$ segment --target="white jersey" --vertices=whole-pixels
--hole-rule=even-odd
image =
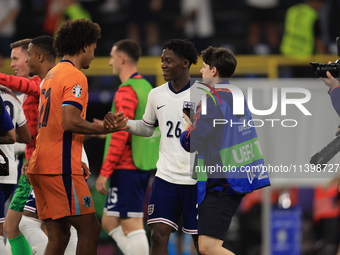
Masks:
[[[12,96],[1,91],[0,90],[0,94],[4,102],[6,109],[8,112],[12,120],[14,127],[19,127],[23,126],[26,122],[25,116],[22,107],[21,103],[15,98]],[[5,184],[16,184],[17,182],[17,178],[18,174],[17,165],[15,161],[15,159],[14,144],[2,144],[1,143],[0,148],[8,158],[9,162],[9,175],[7,176],[0,176],[0,183]]]
[[[173,92],[170,88],[170,83],[166,83],[151,90],[149,94],[144,116],[143,117],[144,123],[149,126],[154,126],[158,120],[161,136],[159,151],[159,158],[157,164],[157,169],[156,176],[171,183],[187,185],[195,185],[197,181],[191,178],[190,158],[190,153],[186,152],[181,146],[180,141],[180,136],[185,127],[186,123],[183,113],[183,106],[190,102],[190,89],[188,88],[178,93]],[[196,83],[194,79],[191,79],[190,84]]]

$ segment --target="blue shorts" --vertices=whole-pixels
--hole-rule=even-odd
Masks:
[[[183,232],[187,234],[197,234],[197,185],[183,185],[170,183],[158,177],[155,177],[152,188],[149,200],[147,225],[155,223],[163,223],[171,226],[176,232],[178,229],[178,225],[181,215],[183,215]]]
[[[26,203],[24,207],[24,210],[32,212],[37,214],[36,204],[35,200],[35,196],[33,188],[32,188],[26,201]]]
[[[0,223],[3,223],[5,219],[4,211],[5,209],[5,204],[7,200],[10,196],[15,186],[15,184],[0,184]]]
[[[149,183],[150,171],[136,170],[114,170],[110,178],[110,186],[107,197],[106,202],[104,209],[104,213],[109,216],[122,217],[143,217],[144,213],[144,199],[145,193]]]

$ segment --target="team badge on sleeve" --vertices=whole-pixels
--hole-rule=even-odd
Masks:
[[[73,95],[76,97],[80,97],[82,93],[82,89],[81,85],[74,85],[72,91]]]

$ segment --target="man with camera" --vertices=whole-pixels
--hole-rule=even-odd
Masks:
[[[331,71],[327,71],[325,75],[329,78],[322,78],[322,79],[326,86],[327,86],[330,88],[329,92],[331,99],[332,104],[335,110],[339,116],[340,118],[340,85],[339,81],[335,78],[334,78],[330,72]],[[338,180],[338,189],[340,192],[340,184]],[[328,64],[331,64],[331,62],[328,62]]]
[[[335,201],[339,199],[340,184],[338,178],[333,178],[323,185],[316,186],[314,190],[313,209],[313,220],[317,229],[317,235],[322,244],[319,248],[320,254],[338,254],[339,248],[339,239],[340,235],[339,226],[340,221],[339,204]],[[338,63],[327,62],[329,64],[313,64],[313,73],[315,77],[322,77],[323,82],[330,88],[329,92],[333,106],[340,118],[340,82],[333,76],[338,77]],[[338,149],[340,145],[339,130],[336,134],[336,138],[334,139],[319,152],[312,156],[311,161],[312,164],[317,164],[324,165],[340,151]],[[337,187],[333,184],[337,181]],[[337,39],[338,48],[339,47],[338,38]]]
[[[331,97],[332,104],[334,108],[339,116],[340,118],[340,99],[339,101],[340,95],[340,84],[338,80],[332,76],[332,74],[328,71],[327,70],[326,74],[328,78],[322,78],[323,82],[330,88],[329,93]],[[327,63],[330,64],[331,62]]]

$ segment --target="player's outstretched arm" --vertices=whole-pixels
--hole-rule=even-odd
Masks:
[[[12,90],[27,94],[27,95],[38,96],[39,96],[40,92],[40,84],[41,80],[36,78],[32,79],[12,75],[8,75],[0,73],[0,84],[1,84]]]
[[[128,120],[126,126],[127,124],[126,128],[122,129],[134,135],[146,137],[151,137],[155,131],[156,127],[146,125],[143,120]],[[117,117],[120,115],[116,115],[110,112],[105,116],[104,122],[104,126],[113,128],[113,125],[117,125],[118,122]],[[119,113],[120,114],[123,112]]]
[[[151,137],[153,135],[156,128],[156,127],[146,125],[143,120],[128,120],[127,125],[131,127],[130,128],[125,130],[131,134],[139,136],[147,137]]]
[[[97,135],[92,135],[92,137],[95,137],[101,139],[105,139],[107,135],[105,134],[95,134]],[[103,125],[101,124],[103,124],[103,120],[98,120],[100,119],[93,118],[93,119],[92,123],[97,124]]]
[[[69,132],[83,134],[105,134],[123,130],[130,127],[126,126],[127,120],[122,113],[117,114],[117,120],[115,124],[109,125],[105,125],[105,121],[107,117],[105,115],[104,121],[104,125],[100,125],[89,122],[82,118],[81,117],[81,113],[80,109],[74,106],[70,105],[65,105],[62,110],[62,119],[63,129]]]
[[[125,130],[126,131],[133,135],[148,137],[152,136],[156,129],[156,127],[146,125],[144,121],[142,120],[128,120],[127,125],[131,127],[130,128]]]

